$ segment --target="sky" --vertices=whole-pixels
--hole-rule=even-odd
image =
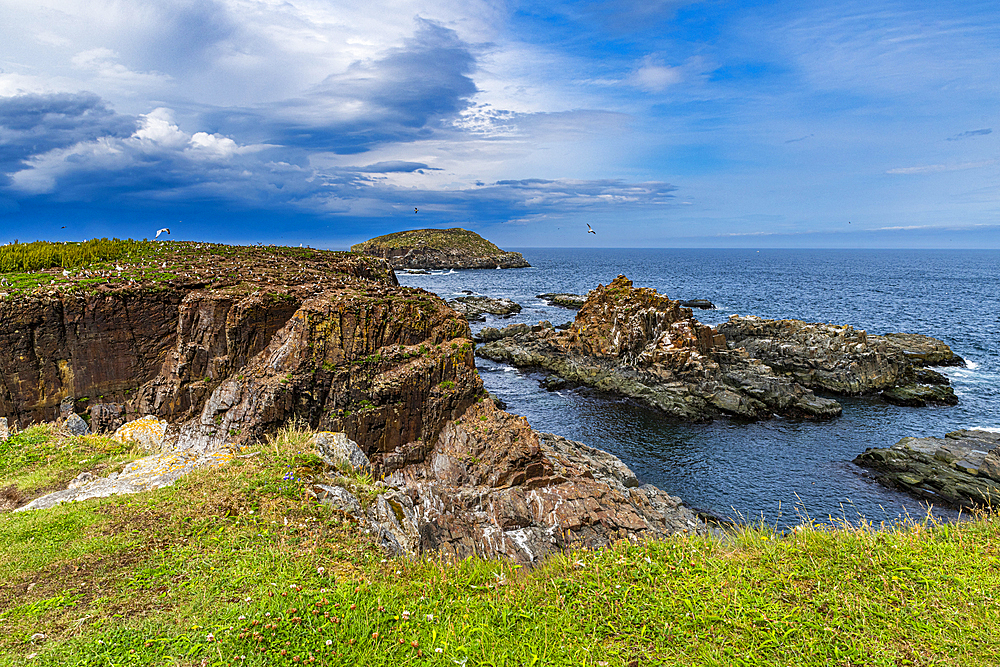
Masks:
[[[492,0],[0,0],[0,243],[109,237],[151,238],[164,226],[174,239],[235,243],[270,243],[342,249],[371,237],[404,229],[464,227],[505,247],[667,247],[1000,248],[1000,3],[970,1],[739,1],[603,0],[531,2]]]

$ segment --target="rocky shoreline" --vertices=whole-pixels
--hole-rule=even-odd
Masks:
[[[647,288],[635,288],[624,275],[592,291],[568,331],[560,333],[547,323],[483,329],[476,339],[484,343],[477,351],[478,356],[517,366],[541,368],[551,374],[546,385],[556,387],[568,383],[582,384],[636,399],[675,418],[690,421],[708,421],[720,416],[744,419],[767,419],[774,415],[826,419],[839,415],[842,409],[836,401],[816,396],[813,390],[842,395],[882,392],[887,400],[915,405],[952,404],[958,401],[943,375],[915,366],[915,361],[951,359],[954,355],[940,340],[909,334],[902,338],[871,336],[852,327],[735,316],[715,329],[699,323],[688,308]]]
[[[889,448],[869,448],[853,462],[869,470],[879,482],[891,488],[896,488],[935,503],[957,508],[990,507],[1000,506],[1000,433],[978,430],[961,430],[948,433],[943,437],[904,438]]]

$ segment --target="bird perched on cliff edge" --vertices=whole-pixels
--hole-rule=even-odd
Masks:
[[[170,230],[168,228],[164,228],[159,230],[158,230],[155,237],[153,238],[158,238],[162,233],[166,233],[168,235],[170,234]]]
[[[596,233],[591,227],[589,224],[590,223],[587,223],[588,229],[588,233],[591,233],[596,235]]]

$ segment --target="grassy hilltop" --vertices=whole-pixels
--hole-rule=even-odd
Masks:
[[[532,570],[474,558],[455,563],[386,559],[366,533],[306,493],[307,482],[323,464],[306,446],[310,433],[288,427],[276,437],[246,450],[224,467],[203,470],[158,491],[60,506],[51,510],[0,515],[0,665],[614,665],[997,665],[1000,652],[1000,523],[990,517],[955,525],[910,525],[891,532],[859,527],[832,530],[811,525],[782,537],[766,529],[744,528],[727,541],[687,537],[640,545],[622,543],[598,552],[576,551],[551,558]],[[106,474],[136,454],[102,436],[72,437],[46,424],[27,429],[0,445],[0,495],[35,494],[86,469]],[[363,499],[374,480],[356,475],[346,481]]]
[[[504,251],[494,244],[474,232],[460,228],[445,229],[424,229],[403,231],[377,237],[351,247],[352,252],[385,258],[393,264],[394,268],[414,268],[435,269],[458,268],[520,268],[530,266],[519,253]]]
[[[409,248],[421,245],[438,250],[461,250],[470,254],[483,255],[490,255],[505,252],[497,246],[474,232],[460,228],[449,229],[429,229],[411,230],[394,233],[377,237],[351,247],[351,252],[365,252],[371,249],[392,248]]]

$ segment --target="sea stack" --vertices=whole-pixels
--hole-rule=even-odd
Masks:
[[[387,260],[395,269],[471,269],[522,268],[530,267],[519,252],[506,252],[474,232],[460,228],[432,229],[410,230],[377,237],[351,247],[351,251]]]

